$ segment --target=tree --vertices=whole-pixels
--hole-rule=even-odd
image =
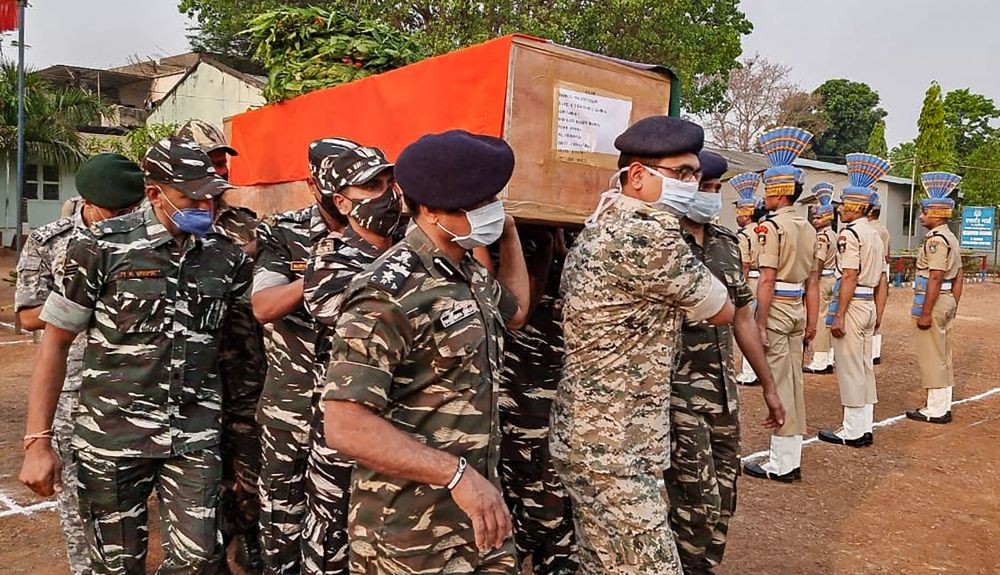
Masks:
[[[813,134],[814,138],[822,135],[827,130],[827,121],[821,110],[822,99],[819,95],[798,91],[785,97],[782,101],[775,125],[780,126],[792,126],[804,129]],[[802,153],[802,157],[815,159],[815,151],[810,147]]]
[[[889,154],[889,159],[891,163],[890,174],[908,179],[914,176],[913,167],[913,161],[916,155],[916,145],[914,141],[909,141],[900,144],[894,147]]]
[[[743,59],[740,67],[730,72],[724,103],[719,109],[708,116],[705,126],[714,144],[726,150],[752,151],[758,136],[768,128],[775,126],[784,100],[796,91],[796,87],[789,79],[790,67],[772,62],[758,55]]]
[[[684,82],[684,106],[691,113],[705,112],[721,104],[729,71],[736,68],[741,49],[741,37],[751,32],[753,26],[740,9],[738,0],[669,0],[653,3],[636,0],[507,0],[485,3],[450,0],[415,0],[411,2],[391,2],[379,0],[179,0],[179,9],[197,20],[197,26],[190,31],[189,39],[196,49],[250,59],[253,53],[252,46],[240,32],[252,18],[280,4],[297,7],[314,6],[343,10],[359,18],[384,20],[399,31],[417,33],[436,55],[503,35],[517,32],[536,35],[570,46],[620,58],[669,66]]]
[[[994,135],[969,154],[966,160],[965,173],[961,186],[965,196],[964,204],[973,205],[1000,206],[1000,135]]]
[[[870,135],[866,151],[881,158],[887,158],[888,154],[888,149],[885,137],[885,132],[886,126],[884,120],[878,120]]]
[[[140,164],[151,146],[158,141],[175,133],[179,126],[175,124],[151,124],[134,130],[122,137],[98,138],[92,138],[87,141],[86,149],[88,156],[103,152],[117,153],[123,155]]]
[[[27,72],[25,80],[25,151],[27,158],[50,165],[73,165],[86,157],[86,146],[78,131],[80,127],[98,122],[107,108],[96,95],[76,88],[56,88],[34,73]],[[17,64],[3,60],[0,64],[0,146],[11,158],[17,153],[17,91],[18,79]]]
[[[828,126],[825,132],[813,140],[813,151],[820,160],[843,161],[845,154],[866,150],[869,137],[876,123],[888,114],[879,106],[880,96],[866,84],[842,79],[832,79],[823,83],[812,93],[822,98],[821,111]]]
[[[955,152],[953,136],[947,127],[945,121],[945,110],[940,86],[934,81],[926,92],[921,112],[918,121],[918,135],[915,142],[915,154],[918,174],[930,171],[953,171],[955,167]]]
[[[945,123],[951,133],[954,140],[956,153],[959,160],[963,160],[976,149],[984,145],[990,138],[998,133],[997,129],[991,126],[992,122],[1000,117],[1000,111],[991,99],[983,95],[972,93],[967,89],[961,89],[948,92],[944,98]]]

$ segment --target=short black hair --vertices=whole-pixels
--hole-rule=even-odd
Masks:
[[[793,204],[798,201],[799,197],[800,197],[804,190],[804,183],[796,181],[794,190],[795,188],[794,194],[790,197],[792,197],[792,202]]]
[[[618,162],[618,169],[621,170],[629,166],[633,163],[637,162],[644,165],[649,164],[656,163],[658,159],[649,157],[631,155],[630,154],[623,153],[619,155]],[[619,181],[623,186],[627,180],[628,175],[626,171],[619,174]]]

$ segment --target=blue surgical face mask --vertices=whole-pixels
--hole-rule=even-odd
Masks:
[[[211,209],[191,208],[178,209],[161,190],[161,197],[174,209],[174,213],[170,215],[172,221],[180,231],[194,235],[200,238],[205,236],[212,228],[214,221],[213,211]]]
[[[648,167],[643,166],[650,174],[661,179],[661,190],[659,198],[651,204],[656,208],[670,212],[677,216],[683,216],[687,215],[698,191],[699,182],[685,182],[665,176]]]
[[[720,213],[722,205],[721,193],[712,193],[698,191],[693,200],[686,215],[692,221],[703,224],[708,223]]]
[[[470,233],[465,236],[458,236],[439,223],[438,227],[451,235],[454,242],[466,249],[471,249],[492,244],[502,236],[505,219],[505,212],[501,199],[464,213],[470,225]]]

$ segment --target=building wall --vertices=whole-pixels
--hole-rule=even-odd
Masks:
[[[190,74],[149,116],[146,124],[181,124],[191,118],[201,119],[221,128],[224,118],[244,112],[251,107],[263,105],[264,100],[260,89],[203,61]]]
[[[0,231],[3,246],[7,247],[13,244],[16,227],[15,223],[17,218],[16,187],[16,160],[5,158],[0,161],[0,207]],[[58,219],[62,204],[71,197],[78,195],[75,185],[75,169],[62,167],[59,175],[60,193],[59,200],[27,200],[28,233],[33,230]]]

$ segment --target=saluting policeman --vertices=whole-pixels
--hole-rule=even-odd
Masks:
[[[783,127],[763,134],[758,143],[772,165],[764,173],[765,205],[772,213],[757,227],[760,246],[759,262],[761,273],[757,291],[757,322],[782,404],[786,413],[785,424],[772,435],[768,461],[761,465],[754,462],[747,463],[744,468],[749,476],[785,482],[801,480],[801,448],[806,426],[802,368],[803,343],[814,338],[819,298],[817,273],[813,264],[816,233],[811,224],[795,209],[794,204],[803,191],[803,171],[791,165],[812,139],[812,133],[797,128]]]
[[[873,333],[881,321],[881,316],[874,303],[879,291],[887,288],[881,281],[884,269],[883,243],[866,216],[870,204],[871,184],[888,172],[890,163],[871,154],[847,154],[847,167],[851,184],[842,191],[841,219],[846,224],[837,237],[835,298],[830,304],[827,318],[838,360],[837,375],[843,412],[842,427],[836,432],[821,430],[817,436],[821,441],[855,447],[865,447],[873,444],[874,405],[877,401],[875,373],[871,358]]]
[[[834,355],[830,331],[825,320],[831,300],[835,296],[833,290],[835,279],[837,234],[832,227],[834,219],[834,207],[832,203],[833,185],[826,182],[821,182],[813,187],[812,191],[819,203],[813,212],[812,223],[817,232],[816,245],[816,262],[820,275],[819,287],[820,293],[817,334],[812,343],[813,355],[811,363],[803,368],[805,373],[822,374],[833,373]]]
[[[927,391],[927,403],[925,407],[907,412],[906,416],[911,420],[942,424],[952,421],[951,409],[954,373],[950,338],[963,288],[964,277],[958,240],[948,226],[955,204],[954,200],[948,197],[961,180],[960,176],[945,172],[922,173],[921,178],[929,197],[921,200],[921,224],[928,230],[918,256],[916,265],[915,292],[911,313],[916,319],[917,331],[915,335],[916,348],[923,386]]]

